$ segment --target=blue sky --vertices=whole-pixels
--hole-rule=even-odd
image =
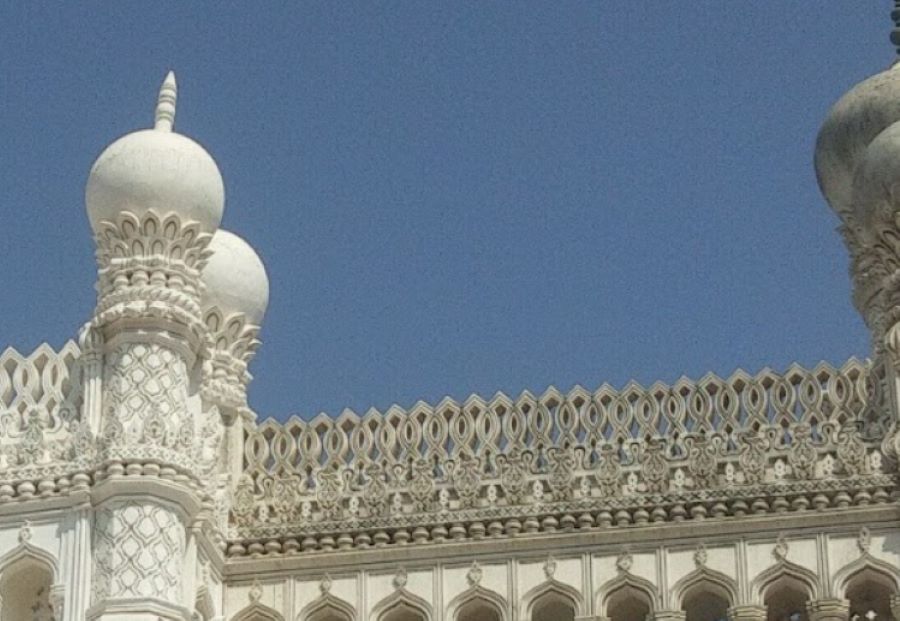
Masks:
[[[272,290],[250,401],[261,417],[333,413],[479,394],[624,383],[773,367],[867,355],[867,332],[850,303],[846,253],[835,230],[838,223],[818,193],[811,162],[814,138],[827,109],[848,87],[891,63],[889,1],[816,3],[791,1],[657,3],[623,0],[598,2],[114,3],[5,3],[0,6],[0,292],[0,343],[28,352],[44,340],[58,347],[91,315],[95,269],[82,191],[92,161],[116,136],[151,124],[157,88],[169,67],[179,75],[178,130],[199,140],[218,161],[227,186],[224,226],[251,241],[267,264]]]

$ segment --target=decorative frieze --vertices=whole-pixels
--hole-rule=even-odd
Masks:
[[[527,394],[514,401],[500,394],[488,403],[474,396],[461,405],[446,401],[433,408],[420,403],[409,412],[394,408],[383,415],[372,412],[361,418],[353,414],[248,426],[245,442],[245,468],[233,496],[232,554],[249,553],[253,540],[267,539],[266,550],[280,549],[296,536],[302,549],[345,548],[369,543],[499,535],[581,527],[732,516],[888,501],[896,479],[886,472],[880,451],[887,413],[871,404],[880,394],[868,365],[852,360],[839,369],[823,364],[811,370],[794,367],[781,376],[766,370],[753,377],[739,372],[726,381],[710,375],[697,383],[683,380],[671,387],[657,384],[646,390],[633,384],[621,392],[605,387],[592,394],[577,388],[566,396],[551,390],[539,399]],[[456,524],[442,536],[443,524]]]

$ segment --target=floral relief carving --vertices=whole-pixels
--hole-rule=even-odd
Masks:
[[[812,443],[810,427],[806,424],[800,424],[793,428],[792,444],[788,453],[788,459],[793,471],[795,477],[799,479],[809,479],[813,476],[818,456],[818,453]]]
[[[658,440],[654,440],[643,446],[640,455],[641,471],[643,475],[644,481],[648,492],[652,492],[660,493],[668,490],[669,467],[664,453],[665,449],[664,443]]]
[[[606,386],[592,395],[580,389],[567,396],[551,391],[539,398],[526,393],[516,401],[500,394],[490,403],[473,397],[462,406],[446,400],[434,408],[420,403],[408,412],[395,407],[385,414],[372,411],[361,417],[347,411],[337,419],[273,421],[247,426],[245,471],[234,490],[230,554],[264,553],[263,538],[270,549],[302,528],[304,550],[329,549],[413,541],[430,541],[568,529],[597,525],[634,524],[709,516],[745,515],[757,497],[767,501],[753,506],[752,512],[777,510],[769,496],[788,487],[798,503],[836,502],[835,486],[846,486],[847,477],[870,477],[855,483],[888,498],[892,473],[866,466],[880,454],[872,445],[881,441],[887,424],[870,411],[869,399],[880,399],[869,376],[872,366],[852,360],[839,369],[823,364],[809,371],[795,365],[781,375],[766,370],[754,377],[739,371],[726,381],[711,375],[696,383],[685,379],[670,387],[658,383],[646,391],[633,383],[619,393]],[[437,512],[446,526],[422,524],[420,514]],[[857,436],[849,424],[861,419]],[[863,503],[873,492],[857,496]]]
[[[739,461],[746,483],[755,484],[762,483],[765,477],[768,460],[768,453],[769,443],[766,437],[758,432],[747,432],[740,435],[741,447]]]
[[[863,474],[866,470],[867,450],[861,436],[860,429],[858,424],[851,424],[843,426],[838,433],[837,448],[836,450],[837,456],[846,474],[853,475]]]

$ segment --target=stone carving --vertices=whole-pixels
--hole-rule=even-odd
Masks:
[[[700,568],[705,567],[708,559],[708,554],[705,545],[701,544],[697,546],[697,547],[694,553],[693,558],[696,567]]]
[[[871,533],[867,527],[862,526],[858,534],[856,543],[858,548],[863,555],[868,554],[871,547]]]
[[[845,473],[849,475],[857,475],[862,474],[866,471],[867,450],[860,433],[860,425],[855,423],[846,425],[838,432],[837,451],[837,456],[842,466]]]
[[[260,344],[258,337],[260,327],[248,322],[243,313],[234,313],[226,316],[219,308],[213,307],[205,310],[203,318],[212,346],[203,365],[203,381],[201,387],[201,393],[206,400],[229,407],[247,409],[246,388],[251,379],[248,367]]]
[[[716,481],[718,462],[716,447],[706,437],[704,433],[688,439],[689,455],[689,470],[693,479],[695,487],[702,488],[712,487]]]
[[[544,563],[542,568],[546,578],[549,580],[553,580],[557,567],[557,562],[552,556],[548,556]]]
[[[595,474],[595,478],[600,495],[606,497],[617,496],[620,492],[620,485],[622,469],[616,452],[616,448],[609,444],[604,444],[600,449],[600,455]]]
[[[321,580],[319,584],[319,588],[320,592],[324,595],[329,593],[333,585],[332,580],[329,574],[325,574]]]
[[[790,450],[788,453],[788,460],[792,468],[795,478],[802,479],[809,479],[813,477],[814,471],[818,456],[818,452],[812,443],[809,425],[801,423],[797,425],[793,428],[793,436]]]
[[[174,320],[192,330],[198,341],[204,329],[200,316],[198,284],[200,273],[210,255],[207,248],[212,236],[202,231],[198,222],[184,221],[175,213],[162,217],[150,209],[140,217],[127,211],[119,212],[116,221],[101,221],[95,235],[99,296],[95,316],[96,325],[101,326],[121,318],[156,316]]]
[[[654,440],[643,446],[640,455],[641,471],[647,491],[653,493],[661,493],[668,490],[669,466],[665,457],[665,444],[660,440]]]
[[[649,391],[632,384],[619,393],[605,386],[592,395],[580,389],[565,397],[552,390],[539,400],[526,393],[516,401],[499,394],[491,403],[472,397],[463,407],[446,400],[434,408],[419,403],[410,413],[393,407],[385,416],[373,411],[361,418],[348,411],[335,420],[322,416],[310,421],[292,419],[284,424],[269,421],[246,429],[245,470],[234,489],[232,503],[233,544],[229,554],[250,553],[240,538],[280,540],[302,527],[310,550],[349,531],[363,545],[386,532],[418,526],[413,516],[438,511],[444,520],[460,522],[455,537],[481,536],[486,524],[496,522],[494,533],[517,532],[532,515],[546,531],[577,525],[579,515],[592,523],[628,523],[747,513],[741,503],[774,493],[772,486],[790,485],[793,494],[809,494],[807,504],[828,485],[842,486],[843,476],[885,477],[890,474],[866,471],[867,455],[883,436],[873,431],[887,427],[868,407],[868,398],[880,398],[868,376],[871,367],[852,359],[839,370],[824,363],[809,371],[796,366],[779,375],[767,370],[753,377],[738,371],[729,381],[709,376],[698,382],[682,380],[673,387],[657,384]],[[418,540],[444,537],[439,528],[422,528]],[[840,460],[841,468],[830,474],[828,461]],[[655,415],[640,414],[638,404]],[[258,554],[263,544],[250,544]]]
[[[779,534],[773,550],[773,555],[777,561],[784,561],[787,557],[789,549],[789,544],[784,534]]]
[[[406,569],[400,566],[397,570],[392,580],[392,584],[396,590],[405,588],[408,580],[408,575]]]
[[[499,454],[496,459],[500,475],[500,483],[508,504],[513,505],[521,503],[527,488],[529,480],[530,468],[533,458],[533,454],[515,447],[507,454]]]
[[[31,522],[26,520],[21,527],[19,531],[17,539],[20,544],[25,544],[31,541],[33,534],[32,529]]]
[[[474,587],[480,584],[483,577],[483,571],[481,567],[477,561],[473,561],[473,562],[466,575],[467,581],[470,587]]]
[[[114,505],[102,507],[97,511],[94,530],[94,574],[93,598],[96,603],[109,598],[154,597],[169,601],[177,601],[180,594],[185,537],[184,528],[173,511],[153,502],[125,501]]]
[[[248,599],[251,604],[255,604],[259,603],[262,597],[263,591],[262,586],[258,579],[255,579],[251,585],[251,587],[248,592]]]
[[[122,345],[109,355],[104,382],[106,411],[108,419],[112,418],[122,426],[123,438],[109,438],[110,441],[119,441],[129,444],[148,444],[152,446],[175,447],[177,443],[177,428],[187,417],[187,389],[185,382],[188,375],[183,359],[172,350],[156,344],[135,343]]]
[[[616,562],[616,566],[617,570],[624,573],[628,573],[630,571],[633,564],[633,558],[631,554],[627,551],[622,553],[617,557]]]
[[[744,478],[747,483],[755,484],[762,483],[765,477],[768,460],[768,451],[769,443],[765,436],[757,432],[746,432],[740,435],[742,446],[739,461],[743,472]]]

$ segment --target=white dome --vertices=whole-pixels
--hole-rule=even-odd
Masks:
[[[900,120],[900,62],[888,69],[865,80],[851,89],[831,108],[819,132],[815,148],[815,166],[819,185],[831,207],[840,215],[853,214],[852,203],[853,181],[856,168],[868,144],[887,127]]]
[[[87,183],[85,201],[92,229],[96,232],[102,220],[115,221],[120,212],[129,211],[140,217],[151,209],[162,217],[174,212],[184,221],[189,220],[197,221],[204,232],[213,233],[221,222],[224,206],[224,187],[222,177],[214,160],[201,146],[189,138],[171,131],[175,112],[176,90],[174,75],[170,73],[163,84],[157,108],[155,128],[134,132],[121,137],[106,148],[92,166]]]
[[[900,121],[891,125],[875,137],[865,150],[858,165],[853,186],[853,209],[863,228],[871,230],[879,210],[887,210],[895,213],[900,211]],[[891,214],[880,214],[883,217]]]
[[[201,306],[206,310],[215,306],[227,316],[234,313],[243,313],[251,324],[260,326],[269,301],[269,283],[265,268],[260,258],[249,244],[237,235],[220,228],[214,235],[208,248],[214,252],[202,272],[201,279],[206,286],[201,301]]]

